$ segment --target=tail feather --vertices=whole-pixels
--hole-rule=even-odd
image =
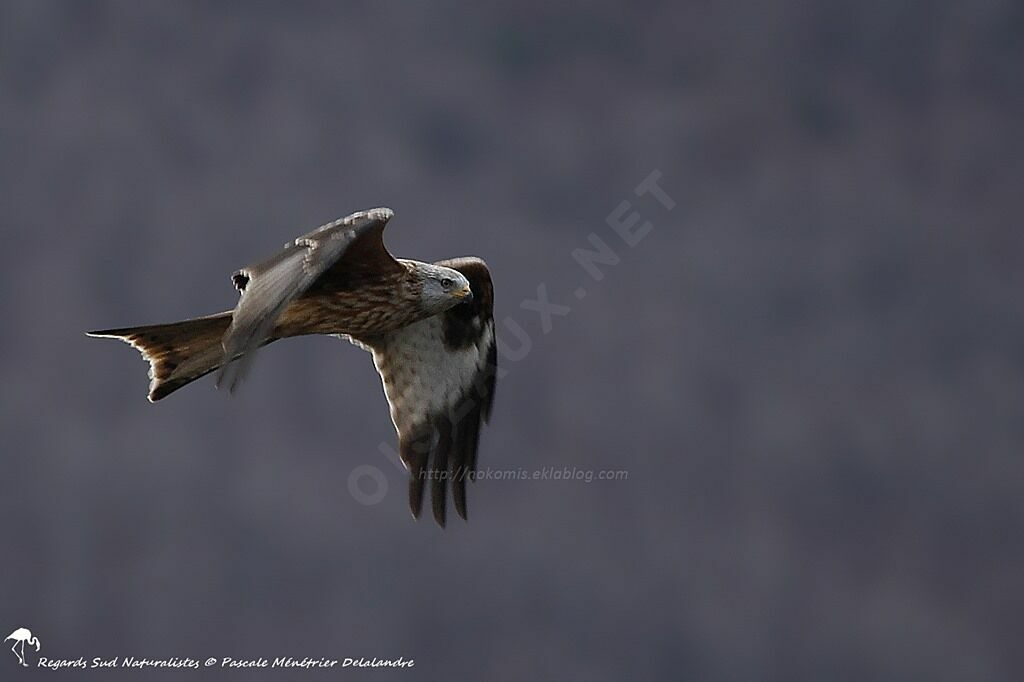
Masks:
[[[174,323],[86,332],[88,336],[120,339],[136,348],[149,363],[150,384],[148,398],[152,402],[162,399],[179,388],[217,369],[223,361],[222,337],[230,325],[232,312],[225,312],[214,315]]]

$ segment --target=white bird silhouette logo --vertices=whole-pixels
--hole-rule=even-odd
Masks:
[[[30,630],[23,628],[18,628],[7,637],[3,641],[14,640],[11,650],[18,658],[22,666],[28,667],[24,655],[24,649],[26,642],[31,646],[35,646],[37,653],[40,651],[40,643],[37,637],[33,636]]]

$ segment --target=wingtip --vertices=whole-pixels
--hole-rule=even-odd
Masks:
[[[361,220],[379,221],[385,223],[389,221],[394,215],[394,211],[387,207],[378,207],[370,209],[355,212],[337,221],[345,225],[352,225]]]
[[[438,492],[432,491],[432,509],[433,517],[438,526],[445,529],[447,518],[447,494],[444,490],[440,492],[440,498],[437,497]]]
[[[410,478],[408,500],[410,512],[414,520],[419,520],[422,512],[423,502],[423,491],[422,487],[418,486],[415,478]]]
[[[467,471],[460,466],[456,471],[452,489],[453,497],[454,507],[459,517],[468,522],[468,512],[467,507],[465,482]]]
[[[234,396],[242,381],[244,368],[239,366],[242,361],[241,359],[237,359],[222,366],[216,375],[214,384],[216,391],[225,390],[229,396]]]
[[[126,340],[124,334],[115,333],[116,330],[95,330],[93,331],[88,331],[84,332],[85,336],[92,338],[111,338],[115,339]]]

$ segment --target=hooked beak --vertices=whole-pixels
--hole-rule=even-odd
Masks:
[[[471,288],[468,286],[463,289],[459,291],[454,293],[454,296],[462,302],[467,303],[472,302],[473,298],[473,294]]]

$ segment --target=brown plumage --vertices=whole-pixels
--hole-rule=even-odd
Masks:
[[[382,377],[399,437],[402,460],[411,473],[409,498],[412,515],[419,516],[426,485],[430,481],[432,513],[438,524],[445,525],[449,483],[456,511],[463,518],[467,517],[465,482],[474,478],[481,425],[489,420],[494,396],[497,360],[493,315],[493,288],[489,272],[483,261],[471,257],[438,262],[444,266],[457,270],[467,278],[474,293],[473,299],[437,316],[423,320],[370,343],[376,366]]]
[[[241,297],[233,311],[175,323],[89,332],[93,336],[118,338],[133,345],[150,364],[150,400],[155,402],[208,373],[219,370],[218,384],[235,389],[261,346],[283,338],[312,334],[341,335],[371,351],[383,380],[404,461],[410,472],[410,508],[418,517],[426,480],[430,478],[435,521],[444,526],[447,482],[451,480],[456,511],[466,518],[465,481],[475,471],[480,425],[488,419],[493,398],[496,357],[493,320],[493,290],[488,269],[481,259],[465,258],[431,264],[395,259],[383,245],[383,230],[393,214],[389,209],[373,209],[336,220],[292,241],[272,257],[237,271],[231,278]]]

